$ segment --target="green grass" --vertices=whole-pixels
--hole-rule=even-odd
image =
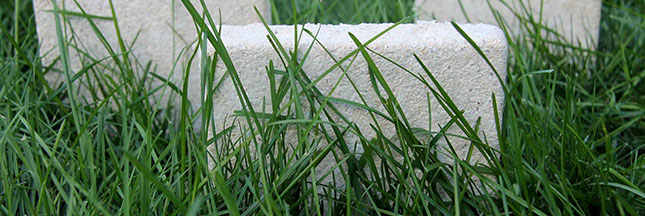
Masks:
[[[490,166],[475,165],[461,159],[449,164],[441,163],[432,151],[441,133],[429,140],[420,138],[407,124],[377,67],[369,67],[374,89],[381,89],[384,113],[362,106],[376,116],[383,115],[390,121],[374,123],[377,133],[379,124],[396,124],[399,144],[384,136],[349,144],[343,137],[347,134],[361,135],[361,131],[349,122],[328,120],[331,115],[339,115],[333,104],[350,102],[330,99],[315,87],[316,77],[307,77],[300,66],[306,59],[296,58],[273,37],[277,52],[284,60],[284,72],[267,63],[271,85],[270,104],[284,104],[267,107],[250,107],[239,76],[217,34],[206,31],[199,43],[216,47],[217,64],[225,64],[244,109],[238,112],[236,128],[211,128],[212,93],[221,77],[213,77],[215,61],[204,54],[200,70],[182,72],[186,77],[191,73],[199,73],[203,81],[200,87],[206,106],[195,107],[187,101],[187,82],[157,87],[147,85],[149,79],[165,79],[127,55],[127,41],[113,47],[105,44],[111,55],[110,61],[87,58],[84,70],[74,71],[64,63],[69,60],[66,49],[74,49],[73,41],[60,34],[62,68],[41,65],[31,1],[0,0],[0,182],[0,215],[201,215],[218,214],[315,215],[319,214],[388,215],[456,215],[645,215],[645,84],[645,0],[603,0],[603,14],[598,51],[588,51],[562,41],[556,36],[537,33],[510,38],[511,56],[509,60],[506,101],[495,110],[503,117],[497,121],[501,148],[497,153],[487,147],[487,140],[473,132],[477,122],[468,122],[456,115],[452,127],[459,127],[472,142],[473,148],[485,150]],[[332,1],[274,0],[272,21],[283,24],[310,22],[335,23],[388,22],[411,22],[412,2],[407,0]],[[338,172],[326,173],[345,180],[346,185],[324,184],[314,170],[324,157],[334,157]],[[420,81],[433,90],[430,96],[440,98],[446,112],[455,114],[460,111],[426,70]],[[339,62],[351,63],[353,55],[360,55],[368,60],[379,57],[363,47],[370,42],[354,40],[357,50],[347,57],[336,57]],[[82,82],[105,97],[80,98],[72,87]],[[61,73],[66,80],[59,85],[49,85],[42,77],[49,73]],[[176,97],[181,105],[162,103],[154,96],[159,92]],[[287,142],[286,126],[295,128],[298,143]],[[545,31],[538,23],[526,21],[524,31]],[[195,20],[201,28],[217,25],[196,15]],[[350,151],[352,145],[362,145],[366,153],[356,154]],[[237,138],[230,133],[240,129],[248,135]],[[481,178],[481,185],[473,186],[472,176]],[[218,149],[214,155],[207,153],[208,146]],[[216,162],[213,170],[208,167],[209,158]],[[100,85],[87,81],[86,77],[101,81]],[[405,161],[394,160],[401,151]],[[415,175],[414,169],[422,170],[423,176]],[[200,124],[192,124],[197,119],[206,119]],[[334,66],[346,72],[340,63]]]

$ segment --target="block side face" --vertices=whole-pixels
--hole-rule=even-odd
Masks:
[[[491,92],[496,94],[498,103],[503,104],[503,92],[497,78],[493,72],[477,53],[463,38],[455,37],[459,35],[449,23],[426,23],[426,24],[398,26],[372,43],[368,47],[415,73],[425,74],[413,56],[414,52],[419,56],[461,109],[466,111],[464,115],[471,122],[475,122],[481,116],[482,122],[480,128],[493,146],[497,146],[497,139],[492,108]],[[223,39],[255,109],[262,110],[263,99],[267,101],[267,108],[271,107],[269,100],[269,83],[265,68],[269,61],[273,61],[278,69],[284,69],[280,64],[280,60],[262,32],[263,27],[245,27],[224,28],[222,34]],[[426,86],[411,75],[387,60],[372,53],[371,56],[396,96],[412,127],[429,129],[436,132],[450,120],[450,116],[444,111]],[[329,93],[336,82],[341,81],[331,96],[361,103],[361,99],[356,91],[360,91],[369,106],[386,113],[372,87],[366,61],[360,55],[351,65],[348,61],[341,66],[347,69],[346,76],[352,79],[358,89],[353,88],[340,69],[335,69],[316,85],[325,94]],[[342,37],[352,31],[363,43],[378,33],[375,29],[388,28],[387,24],[375,25],[345,26],[322,26],[320,32],[316,26],[307,29],[313,32],[319,32],[318,39],[337,60],[355,51],[356,46],[349,37]],[[465,31],[474,34],[473,39],[479,44],[505,80],[507,46],[504,36],[498,28],[485,25],[464,25]],[[242,109],[230,79],[226,80],[215,96],[215,122],[222,123],[226,119],[230,120],[234,110]],[[315,44],[302,68],[312,81],[321,76],[335,62],[320,45]],[[343,104],[333,103],[350,121],[357,124],[365,136],[369,138],[375,137],[375,133],[369,125],[373,123],[368,111]],[[289,50],[293,50],[294,44],[287,41],[293,41],[293,27],[271,26],[273,31]],[[382,118],[378,118],[386,136],[396,139],[395,126]],[[451,138],[462,156],[466,154],[468,141]],[[243,39],[238,38],[237,42],[226,44],[226,40],[234,37],[247,28],[252,28]],[[301,59],[312,38],[303,37],[299,50]],[[222,77],[225,67],[219,67],[215,77]],[[447,132],[455,134],[463,134],[454,126]],[[358,139],[350,135],[347,139],[354,142]],[[430,97],[430,113],[427,102],[428,93]],[[216,128],[225,128],[225,125],[217,125]],[[432,123],[428,118],[432,114]],[[475,160],[482,159],[476,155]],[[428,80],[427,75],[422,75]]]
[[[544,0],[542,7],[542,21],[548,26],[557,30],[569,41],[576,43],[579,39],[584,47],[594,47],[598,39],[601,11],[601,0]],[[522,8],[526,8],[533,13],[536,18],[539,17],[541,0],[509,0],[506,5],[500,0],[491,0],[489,5],[486,0],[462,0],[463,10],[465,10],[471,22],[479,22],[491,24],[497,24],[495,17],[491,11],[491,7],[497,11],[507,23],[511,30],[517,33],[520,23],[513,11],[515,11],[524,16],[526,15]],[[446,21],[453,20],[457,22],[463,23],[467,22],[458,1],[428,0],[417,0],[416,4],[419,19],[425,20],[435,18],[440,21]],[[592,41],[587,41],[589,37]]]
[[[56,44],[56,38],[45,39],[48,37],[55,37],[56,33],[54,22],[54,17],[48,12],[46,10],[52,9],[51,1],[43,0],[33,0],[34,9],[34,13],[36,21],[36,28],[39,39],[40,46],[39,47],[39,52],[42,57],[44,62],[52,62],[52,58],[55,54],[51,54],[51,52],[55,52],[57,54],[58,52],[53,50]]]
[[[237,0],[233,1],[229,0],[213,0],[209,1],[205,1],[213,18],[213,19],[220,20],[219,12],[221,11],[221,19],[223,24],[232,25],[244,25],[254,23],[260,23],[261,21],[254,10],[254,6],[257,7],[264,19],[269,23],[271,23],[271,12],[268,0]],[[195,5],[199,4],[199,0],[192,0]]]
[[[171,73],[174,62],[178,61],[174,78],[178,80],[181,69],[185,66],[186,56],[180,56],[182,50],[190,47],[196,39],[196,28],[190,15],[185,8],[181,1],[161,0],[140,0],[136,1],[124,0],[112,0],[117,18],[121,35],[124,41],[143,66],[152,60],[152,66],[156,66],[156,72],[163,77],[168,77]],[[212,1],[205,1],[215,20],[219,23],[219,8],[221,8],[223,24],[246,24],[260,22],[252,6],[256,6],[267,15],[269,11],[268,1],[262,0],[229,1],[223,0],[216,0]],[[37,29],[42,46],[40,48],[45,64],[52,62],[59,54],[57,46],[56,29],[53,13],[49,11],[54,9],[50,0],[33,0],[37,23]],[[81,17],[68,15],[65,20],[70,24],[66,26],[69,43],[79,48],[94,58],[99,59],[110,56],[96,35],[87,19]],[[109,1],[99,0],[78,1],[81,6],[88,14],[108,17],[112,17]],[[92,19],[115,51],[120,52],[113,20]],[[57,4],[61,10],[81,12],[72,0],[58,0]],[[79,70],[82,66],[80,59],[82,55],[70,48],[70,55],[71,65],[74,70]],[[191,0],[199,12],[203,9],[198,0]],[[73,31],[75,40],[71,40]]]

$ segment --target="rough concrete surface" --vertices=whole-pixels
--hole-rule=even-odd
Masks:
[[[415,73],[421,73],[426,79],[430,80],[412,55],[417,54],[464,113],[465,117],[473,124],[481,116],[480,134],[485,134],[491,145],[498,147],[497,135],[495,127],[491,93],[495,93],[498,104],[503,104],[504,94],[496,75],[475,50],[449,23],[421,22],[415,24],[403,24],[396,27],[371,43],[368,47],[394,61]],[[224,26],[221,33],[223,41],[230,55],[244,87],[256,111],[261,111],[263,100],[266,99],[266,110],[270,110],[270,85],[265,67],[272,60],[278,69],[282,68],[280,59],[267,39],[268,31],[261,25],[253,24],[245,26]],[[435,132],[439,131],[439,125],[444,126],[450,119],[426,86],[409,74],[383,58],[371,53],[373,59],[392,89],[412,127],[428,129]],[[329,25],[317,25],[309,24],[304,27],[315,33],[320,28],[317,38],[332,54],[337,60],[357,49],[347,32],[353,33],[363,43],[393,24]],[[466,24],[461,26],[482,49],[500,73],[503,80],[506,76],[507,44],[502,31],[497,27],[485,24]],[[232,81],[227,78],[214,96],[214,109],[215,127],[219,130],[229,125],[224,125],[225,118],[230,125],[234,110],[241,110],[241,106]],[[347,74],[355,83],[369,105],[385,113],[371,85],[366,61],[359,56],[349,68]],[[318,77],[336,62],[318,44],[314,44],[303,66],[303,70],[312,80]],[[368,112],[362,109],[343,104],[334,103],[342,114],[358,126],[367,139],[375,137],[375,132],[369,127],[372,121]],[[294,26],[269,26],[287,50],[294,50]],[[361,103],[359,96],[345,77],[331,96]],[[316,85],[326,95],[342,74],[342,70],[336,69]],[[469,142],[452,136],[451,141],[460,155],[464,156],[468,150]],[[386,137],[396,137],[394,125],[378,117]],[[299,58],[302,58],[313,38],[306,34],[301,39],[298,51]],[[226,69],[222,63],[218,63],[216,79],[222,76]],[[427,102],[427,93],[431,98],[432,121],[430,123]],[[463,134],[454,124],[447,133]],[[325,160],[321,167],[330,167],[335,164],[324,164],[333,161]],[[481,154],[475,154],[474,160],[481,160]],[[198,83],[200,78],[195,76],[191,82]],[[199,100],[199,95],[195,94],[191,100]],[[362,152],[359,145],[357,152]],[[348,67],[347,61],[343,66]]]
[[[526,12],[521,8],[525,8],[533,13],[536,19],[539,19],[540,9],[540,5],[543,1],[542,10],[542,21],[550,27],[555,29],[569,41],[576,44],[579,40],[584,47],[593,48],[597,45],[599,32],[602,0],[461,0],[463,7],[472,23],[479,23],[498,24],[489,6],[488,2],[490,1],[492,8],[499,12],[502,18],[506,21],[507,25],[512,32],[517,33],[520,23],[513,11],[526,17]],[[468,22],[457,0],[416,0],[418,18],[422,20],[429,20],[448,21],[452,20],[462,23]]]
[[[172,69],[173,64],[183,48],[190,47],[196,37],[196,29],[191,17],[180,0],[112,0],[121,33],[126,44],[134,44],[131,48],[133,53],[144,68],[148,61],[152,61],[152,66],[157,65],[156,72],[163,77],[167,77]],[[108,53],[93,30],[86,18],[67,14],[67,38],[70,44],[70,56],[71,66],[76,72],[83,67],[80,60],[82,55],[71,47],[78,47],[95,59],[100,59],[108,57]],[[219,9],[221,9],[222,24],[240,25],[259,22],[259,18],[252,7],[256,5],[266,19],[270,19],[270,12],[267,0],[206,0],[206,4],[214,19],[219,20]],[[43,63],[47,65],[59,56],[59,51],[57,47],[56,26],[54,19],[52,0],[34,0],[34,6],[38,33],[41,43],[40,52],[43,57]],[[109,0],[84,0],[77,3],[89,14],[106,17],[112,17]],[[117,39],[113,21],[104,19],[93,19],[97,26],[101,30],[116,53],[121,53]],[[61,10],[73,12],[80,12],[79,7],[71,0],[56,0],[57,4]],[[175,78],[180,76],[185,58],[180,60],[175,71]],[[60,80],[62,76],[50,73],[48,79],[54,82]],[[200,12],[201,10],[199,0],[190,0]],[[109,60],[101,62],[109,65]],[[87,63],[92,62],[85,57]],[[71,40],[73,33],[75,40]]]

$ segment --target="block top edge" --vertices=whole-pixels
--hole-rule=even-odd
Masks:
[[[466,40],[454,27],[450,22],[422,21],[412,24],[400,24],[378,38],[374,43],[387,43],[400,45],[425,43],[429,46],[449,46],[457,44],[466,44]],[[335,25],[327,24],[312,24],[298,25],[298,34],[303,33],[301,44],[312,41],[312,39],[308,34],[301,31],[303,26],[314,34],[317,34],[316,38],[322,43],[326,45],[331,44],[355,46],[348,33],[353,34],[363,43],[377,35],[393,25],[393,23],[383,23],[381,24],[356,24],[358,25],[344,24]],[[239,46],[269,45],[267,38],[268,33],[264,25],[260,23],[241,26],[221,25],[221,37],[226,47]],[[494,44],[506,46],[506,41],[505,36],[501,29],[494,25],[478,23],[480,24],[458,24],[476,43],[483,43],[484,46]],[[293,44],[294,30],[294,25],[268,25],[280,42],[288,46]]]

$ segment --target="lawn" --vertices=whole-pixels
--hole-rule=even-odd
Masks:
[[[454,122],[472,142],[472,146],[485,152],[487,164],[475,164],[462,157],[448,163],[439,161],[436,142],[446,135],[438,131],[431,139],[418,137],[413,128],[399,127],[398,143],[384,137],[347,144],[342,136],[355,127],[321,123],[319,115],[335,115],[333,106],[320,99],[316,88],[301,88],[312,81],[297,67],[303,60],[284,54],[290,67],[284,72],[269,70],[276,85],[274,100],[302,98],[308,107],[319,108],[319,113],[302,113],[302,103],[285,103],[266,112],[269,117],[259,117],[248,110],[237,118],[251,127],[212,128],[209,122],[213,108],[209,101],[220,77],[213,77],[213,60],[200,68],[205,105],[197,108],[187,101],[187,82],[165,85],[164,91],[180,104],[159,100],[146,79],[163,79],[131,60],[125,52],[114,53],[114,64],[91,64],[81,71],[41,64],[31,0],[0,0],[0,215],[319,215],[645,215],[645,48],[645,0],[604,0],[598,50],[588,50],[567,42],[552,34],[548,36],[533,14],[523,14],[522,36],[508,36],[510,52],[505,102],[496,105],[500,150],[490,149],[488,141],[475,131],[477,123],[455,117]],[[409,0],[271,0],[273,24],[308,23],[414,22],[413,2]],[[325,157],[334,158],[337,171],[347,184],[324,183],[314,171]],[[75,78],[77,73],[103,80],[102,85],[86,82],[89,88],[108,97],[81,98],[71,86],[87,80]],[[289,143],[278,111],[284,108],[294,123],[289,125],[298,131],[298,143]],[[222,47],[218,52],[221,63],[230,64],[215,32],[202,32],[206,40],[200,42]],[[67,77],[64,83],[51,85],[43,79],[49,73],[60,73]],[[398,123],[405,121],[395,108],[385,114]],[[362,145],[368,153],[357,154],[348,150],[347,145]],[[394,150],[411,153],[406,160],[396,162]],[[452,100],[442,94],[440,82],[435,97],[442,97],[448,105]],[[233,70],[228,78],[239,84],[240,77]],[[243,130],[249,137],[232,136],[233,130]],[[459,113],[459,107],[445,106],[446,112]],[[209,26],[208,21],[195,17],[196,22]],[[215,154],[209,153],[208,148],[218,148]],[[60,59],[69,58],[63,51]],[[238,93],[244,100],[242,88]]]

